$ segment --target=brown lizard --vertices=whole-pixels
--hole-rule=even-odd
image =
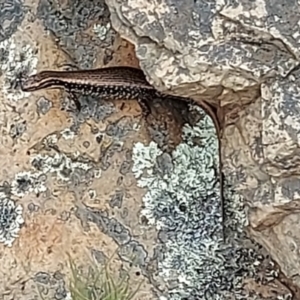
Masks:
[[[46,88],[63,88],[71,93],[76,92],[84,94],[93,94],[98,96],[104,100],[127,100],[136,99],[139,103],[146,118],[150,111],[146,101],[154,97],[171,99],[189,102],[197,104],[204,109],[207,114],[211,117],[217,132],[219,144],[219,168],[220,190],[222,217],[223,229],[222,234],[223,240],[225,239],[224,228],[224,220],[225,218],[223,192],[223,181],[221,151],[221,121],[218,114],[218,109],[204,101],[198,101],[196,102],[189,98],[175,96],[160,92],[149,84],[142,70],[136,68],[124,66],[117,66],[97,69],[69,71],[43,71],[31,76],[21,84],[22,90],[27,92],[34,91]],[[73,99],[79,111],[81,106],[77,99]]]

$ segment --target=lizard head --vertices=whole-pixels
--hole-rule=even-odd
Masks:
[[[44,71],[30,76],[20,84],[23,91],[27,92],[34,91],[49,87],[55,85],[56,81],[54,75],[53,77],[54,72],[50,71]]]

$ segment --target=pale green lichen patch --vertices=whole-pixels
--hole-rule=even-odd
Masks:
[[[96,176],[101,176],[88,161],[86,162],[80,161],[79,158],[73,159],[64,154],[56,153],[54,156],[38,154],[31,159],[32,170],[28,171],[24,171],[16,174],[15,177],[8,186],[10,194],[21,198],[30,193],[38,195],[47,191],[48,190],[47,185],[48,175],[52,175],[58,182],[67,182],[74,186],[81,182],[85,182]],[[0,193],[0,242],[2,242],[6,245],[11,246],[13,241],[17,237],[20,226],[24,221],[22,217],[22,205],[15,206],[17,205],[3,193]]]
[[[61,132],[62,136],[65,140],[71,140],[75,138],[76,137],[75,132],[70,129],[71,128],[67,128],[65,129]]]
[[[24,92],[19,88],[20,80],[23,74],[26,74],[31,72],[36,68],[38,61],[36,50],[29,45],[24,42],[21,45],[17,43],[14,37],[0,42],[0,69],[3,74],[3,91],[6,98],[10,100],[17,101],[24,98],[28,94]]]
[[[3,192],[1,190],[0,195],[0,242],[9,247],[12,247],[13,242],[18,236],[18,234],[24,221],[22,214],[23,210],[22,206],[18,205]]]
[[[11,183],[11,193],[16,196],[19,197],[23,197],[25,194],[30,193],[39,194],[46,191],[47,189],[45,184],[46,178],[43,174],[42,172],[29,172],[25,171],[23,172],[17,173]]]
[[[65,182],[71,180],[80,181],[88,174],[86,173],[94,168],[90,163],[86,162],[73,160],[69,157],[64,154],[57,153],[53,156],[43,155],[39,154],[31,160],[33,166],[43,173],[52,173],[57,179]]]
[[[221,209],[219,183],[219,167],[218,144],[213,123],[200,107],[191,107],[197,110],[201,117],[199,122],[194,126],[185,125],[183,129],[183,141],[174,151],[171,155],[171,164],[167,162],[168,167],[164,169],[161,159],[164,155],[153,141],[147,146],[137,142],[133,150],[133,171],[139,186],[148,189],[143,199],[144,207],[141,214],[148,219],[148,224],[157,226],[159,243],[157,247],[163,252],[158,259],[158,278],[165,282],[166,289],[160,298],[173,300],[188,299],[228,299],[234,295],[238,299],[245,299],[245,292],[243,286],[245,278],[254,277],[264,258],[259,252],[259,247],[247,240],[243,231],[246,220],[242,199],[227,187],[225,195],[226,207],[226,243],[221,240]],[[256,295],[251,296],[247,295],[246,299],[255,299]],[[244,246],[246,239],[249,246]],[[277,277],[275,272],[271,278]]]
[[[215,218],[215,222],[212,227],[216,226],[213,231],[217,230],[221,232],[220,227],[221,223],[219,189],[219,183],[217,179],[218,171],[217,139],[211,134],[215,131],[211,123],[210,129],[207,123],[211,120],[207,116],[200,121],[202,127],[209,128],[205,135],[201,134],[201,128],[199,124],[193,128],[187,125],[185,126],[183,134],[183,139],[185,143],[180,144],[172,154],[173,164],[173,171],[160,175],[156,171],[157,167],[157,159],[162,153],[155,143],[151,142],[149,146],[145,146],[140,143],[136,144],[133,150],[133,166],[132,170],[138,180],[139,187],[147,187],[148,191],[145,196],[146,207],[142,212],[149,220],[155,222],[160,228],[161,219],[154,215],[158,212],[148,207],[156,204],[159,199],[166,205],[171,205],[176,201],[178,205],[178,214],[184,216],[185,212],[180,211],[180,206],[192,204],[190,199],[195,198],[199,202],[203,201],[215,203],[213,206],[216,213]],[[200,145],[192,146],[194,138],[198,138]],[[213,197],[208,201],[204,200],[207,197]],[[173,208],[169,207],[168,211]]]
[[[77,158],[73,159],[63,154],[57,153],[53,156],[38,154],[31,159],[31,163],[33,167],[32,171],[21,172],[15,175],[15,177],[11,183],[11,193],[16,196],[20,197],[24,197],[26,194],[31,193],[39,194],[45,192],[47,189],[47,174],[51,175],[60,182],[70,182],[75,185],[81,182],[85,182],[91,178],[89,177],[97,177],[101,176],[97,170],[95,170],[93,165],[88,162],[81,161]]]
[[[111,29],[111,25],[112,24],[108,23],[105,25],[95,24],[93,29],[94,31],[97,35],[101,41],[104,41],[106,38]]]

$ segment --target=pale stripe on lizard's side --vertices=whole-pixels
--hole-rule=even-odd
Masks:
[[[144,100],[151,100],[152,97],[158,97],[164,99],[171,99],[193,103],[198,105],[205,110],[212,120],[217,131],[219,144],[219,168],[220,190],[223,230],[222,234],[224,239],[224,224],[225,214],[224,210],[223,187],[222,161],[221,156],[221,129],[220,122],[218,118],[217,110],[211,105],[204,101],[198,101],[196,102],[191,99],[178,96],[169,95],[165,93],[162,93],[149,84],[142,70],[136,68],[124,66],[117,66],[115,67],[110,67],[97,69],[72,71],[43,71],[34,75],[30,76],[27,80],[22,83],[22,90],[27,92],[34,91],[46,88],[63,88],[70,92],[78,92],[84,94],[94,94],[105,100],[130,100],[136,99],[139,103],[145,117],[150,113],[148,106]],[[77,108],[80,109],[80,103],[74,99]]]

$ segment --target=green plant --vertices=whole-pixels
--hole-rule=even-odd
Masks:
[[[111,260],[113,256],[112,255],[102,268],[99,268],[95,263],[91,263],[88,269],[87,275],[83,275],[78,268],[69,255],[69,262],[71,270],[71,280],[69,288],[70,290],[72,300],[130,300],[134,298],[140,287],[142,283],[142,280],[132,292],[127,280],[124,275],[122,279],[115,280],[111,274],[108,267]]]

